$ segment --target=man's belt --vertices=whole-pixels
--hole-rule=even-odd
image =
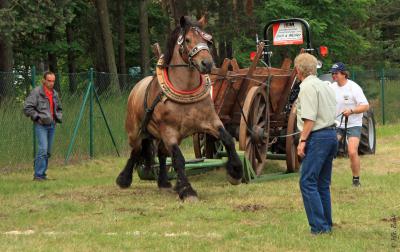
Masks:
[[[336,128],[336,124],[333,124],[327,127],[322,128],[311,132],[312,133],[318,132],[324,130],[335,130]]]

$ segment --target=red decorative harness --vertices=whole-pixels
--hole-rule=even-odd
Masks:
[[[158,82],[163,93],[167,98],[175,102],[180,103],[194,103],[204,99],[205,98],[210,95],[211,82],[210,77],[206,74],[201,76],[201,80],[199,86],[192,90],[180,90],[173,86],[168,77],[167,69],[161,67],[163,63],[163,57],[160,57],[159,62],[158,60],[156,71]]]

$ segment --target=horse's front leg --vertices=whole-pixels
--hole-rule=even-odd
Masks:
[[[179,144],[173,144],[170,149],[171,149],[172,164],[177,174],[177,180],[175,189],[177,192],[181,200],[196,200],[197,198],[197,194],[190,184],[185,172],[185,160],[183,155],[178,145]]]
[[[161,133],[161,138],[163,143],[165,147],[168,151],[172,159],[172,165],[174,169],[177,174],[177,180],[175,189],[178,194],[180,199],[185,201],[186,200],[197,200],[197,194],[190,184],[185,172],[185,160],[183,155],[178,145],[180,135],[173,127],[164,128],[164,129]]]
[[[235,144],[233,139],[232,137],[226,130],[223,126],[219,126],[218,129],[218,138],[220,139],[224,146],[227,152],[228,156],[228,161],[226,167],[228,175],[228,179],[231,184],[236,185],[240,184],[242,179],[243,173],[243,166],[237,153],[235,148]]]

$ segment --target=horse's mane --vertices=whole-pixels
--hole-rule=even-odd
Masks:
[[[172,58],[175,46],[181,30],[181,26],[179,24],[170,34],[168,39],[164,57],[164,61],[163,66],[166,67],[170,62]],[[201,28],[198,22],[188,21],[188,19],[186,19],[186,24],[184,28],[184,33],[186,34],[187,31],[192,27],[197,27]]]

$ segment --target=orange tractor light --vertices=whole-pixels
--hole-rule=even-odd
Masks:
[[[324,46],[320,46],[319,51],[319,52],[322,57],[326,57],[328,54],[328,47]]]
[[[250,52],[250,60],[253,61],[256,56],[256,52],[255,51],[251,51],[253,52]]]

